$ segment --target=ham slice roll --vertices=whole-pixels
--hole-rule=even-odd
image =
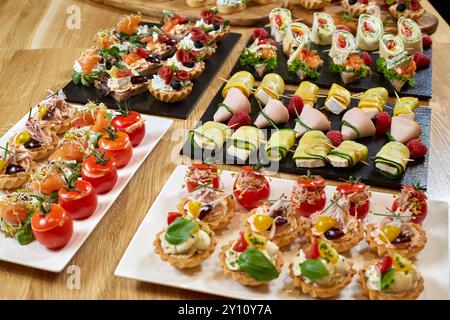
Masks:
[[[295,130],[297,138],[301,136],[308,131],[313,130],[327,131],[331,129],[331,123],[328,119],[325,114],[318,110],[312,107],[308,104],[306,104],[298,118],[294,121],[296,122],[294,130]]]
[[[225,98],[222,103],[218,104],[218,108],[213,117],[215,122],[224,122],[230,119],[233,114],[237,112],[241,112],[250,113],[251,111],[251,105],[248,99],[244,93],[239,89],[234,87],[229,89]]]
[[[342,125],[341,130],[344,140],[353,140],[370,136],[374,135],[376,130],[374,124],[368,114],[359,108],[352,108],[346,112],[343,116],[342,121]]]
[[[288,122],[289,118],[289,113],[287,109],[280,100],[269,98],[268,102],[264,108],[260,113],[254,123],[255,127],[262,128],[275,124],[279,124]]]
[[[400,142],[404,144],[413,139],[420,137],[421,132],[421,128],[419,124],[414,120],[407,117],[399,116],[393,116],[391,122],[391,126],[390,135],[392,140]]]

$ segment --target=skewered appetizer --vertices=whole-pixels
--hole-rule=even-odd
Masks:
[[[259,128],[263,128],[271,125],[274,129],[278,129],[276,125],[286,123],[289,121],[289,113],[287,109],[280,100],[269,98],[267,103],[265,107],[260,112],[254,123],[255,126]]]
[[[391,120],[391,127],[389,132],[389,136],[392,141],[397,141],[405,144],[409,141],[413,139],[419,138],[421,134],[421,128],[419,124],[414,120],[407,117],[401,116],[394,116]]]
[[[288,56],[295,51],[299,47],[309,50],[311,41],[311,32],[310,28],[306,25],[302,23],[298,22],[292,22],[287,28],[285,37],[283,39],[282,45],[283,49],[283,53]]]
[[[153,76],[152,80],[148,83],[148,89],[150,92],[156,99],[164,102],[173,103],[183,100],[192,92],[193,85],[189,77],[189,72],[183,70],[179,70],[175,72],[170,66],[165,66],[158,70],[158,74]]]
[[[405,17],[401,17],[397,22],[398,28],[398,35],[402,41],[405,49],[409,54],[413,54],[418,51],[423,53],[422,34],[419,24],[413,20],[409,19]]]
[[[365,145],[358,143],[354,141],[345,140],[337,147],[330,151],[328,157],[328,161],[333,167],[344,168],[349,168],[353,167],[359,163],[365,161],[368,156],[368,149]]]
[[[155,252],[160,255],[161,259],[168,262],[173,266],[180,269],[191,268],[198,266],[213,253],[216,245],[216,241],[214,232],[210,230],[206,224],[198,220],[192,219],[187,216],[181,216],[177,217],[173,220],[169,219],[171,216],[169,214],[168,222],[168,227],[157,234],[156,238],[154,241]]]
[[[242,232],[236,241],[232,241],[228,244],[224,246],[219,254],[220,263],[225,275],[229,276],[243,285],[250,286],[257,286],[265,284],[279,277],[283,263],[282,255],[277,245],[263,237],[249,232]]]
[[[201,57],[197,55],[194,51],[181,48],[176,51],[176,54],[171,57],[166,61],[165,65],[170,67],[174,70],[183,70],[189,73],[189,79],[195,79],[199,77],[203,73],[205,69],[205,64]]]
[[[236,87],[232,87],[227,90],[225,98],[222,103],[219,103],[217,111],[214,113],[213,117],[214,121],[219,122],[223,122],[229,120],[234,114],[239,113],[245,113],[247,114],[251,112],[251,106],[250,102],[245,94],[241,90]]]
[[[160,62],[156,58],[162,59],[166,59],[171,56],[176,50],[176,41],[173,37],[166,33],[156,26],[151,27],[151,28],[146,25],[139,25],[137,33],[140,38],[139,42],[145,46],[145,50],[142,48],[137,48],[136,53],[148,61],[156,63]]]
[[[350,204],[348,198],[344,196],[336,197],[322,212],[318,212],[310,216],[312,225],[311,232],[312,236],[328,241],[331,243],[338,253],[347,251],[358,245],[364,236],[364,232],[362,222],[350,214]]]
[[[370,207],[371,203],[370,199],[371,195],[368,186],[362,182],[359,181],[359,178],[355,179],[354,180],[351,176],[348,181],[338,184],[336,190],[335,199],[342,197],[346,197],[350,204],[349,214],[355,217],[360,220],[364,220],[369,212]]]
[[[164,16],[162,20],[162,25],[161,29],[172,37],[177,41],[181,41],[183,38],[189,34],[191,27],[188,20],[185,16],[168,11],[164,11]]]
[[[206,31],[206,32],[214,37],[215,41],[219,41],[229,34],[230,31],[229,22],[228,20],[224,20],[221,16],[217,14],[219,10],[216,8],[211,8],[202,10],[200,15],[201,19],[196,22],[195,26],[200,27]]]
[[[288,27],[292,23],[292,19],[290,10],[283,8],[275,8],[270,12],[269,17],[270,24],[271,28],[271,35],[275,40],[276,42],[281,43],[286,35],[286,31]]]
[[[279,75],[275,73],[266,74],[258,87],[254,93],[255,98],[263,105],[266,105],[270,98],[278,100],[285,90],[285,84],[283,78]]]
[[[392,212],[398,212],[402,214],[411,215],[411,222],[417,224],[421,225],[426,217],[428,213],[427,197],[424,193],[424,190],[418,185],[406,185],[402,186],[401,193],[395,198],[391,208]]]
[[[381,214],[385,217],[376,223],[370,223],[366,225],[366,234],[365,238],[371,250],[375,251],[380,256],[395,251],[408,258],[414,257],[424,248],[427,241],[427,237],[424,229],[418,224],[411,222],[412,217],[411,212],[393,212],[388,209],[388,214]]]
[[[353,140],[371,136],[375,135],[376,129],[374,124],[368,114],[359,108],[352,108],[343,115],[342,120],[342,125],[341,129],[342,135],[344,140]]]
[[[284,159],[294,144],[295,143],[296,135],[294,130],[289,128],[283,128],[272,132],[271,136],[266,145],[265,149],[267,158],[272,161],[280,161]]]
[[[76,84],[81,84],[88,87],[92,85],[95,80],[99,80],[105,75],[106,71],[106,65],[103,60],[103,59],[95,49],[89,49],[82,53],[79,59],[76,60],[73,66],[72,75],[72,81]]]
[[[391,34],[392,33],[385,33],[380,37],[379,42],[379,51],[380,57],[385,59],[387,60],[399,54],[404,51],[404,47],[403,42],[399,36]]]
[[[270,186],[269,182],[262,172],[249,166],[242,167],[240,172],[237,176],[233,186],[233,192],[235,199],[239,205],[248,210],[251,210],[261,205],[262,201],[269,199],[270,193]]]
[[[379,40],[382,34],[384,29],[382,21],[378,17],[371,15],[363,14],[359,17],[356,38],[357,43],[358,47],[362,50],[367,50],[371,51],[379,49]]]
[[[248,213],[246,221],[246,227],[247,231],[257,235],[260,235],[276,244],[277,246],[282,247],[290,244],[297,239],[299,235],[306,231],[302,228],[304,227],[299,216],[294,211],[289,209],[285,200],[281,197],[273,202],[264,202],[259,206]]]
[[[337,115],[345,111],[350,104],[351,100],[351,95],[350,91],[339,85],[335,83],[333,83],[329,91],[324,105],[325,109]]]
[[[226,125],[221,123],[212,121],[208,121],[199,127],[195,129],[190,131],[190,137],[192,144],[204,149],[217,151],[221,149],[226,140],[230,137],[232,133],[232,129]]]
[[[300,0],[298,1],[300,5],[308,10],[320,10],[324,8],[328,5],[330,4],[331,0]]]
[[[393,114],[394,116],[398,116],[407,117],[411,119],[415,119],[415,109],[419,106],[419,102],[418,98],[410,97],[400,97],[402,98],[398,99],[394,106]]]
[[[323,132],[316,130],[309,130],[300,138],[298,146],[294,153],[293,158],[297,167],[310,168],[314,168],[321,167],[325,166],[327,160],[327,156],[330,151],[332,147],[331,141],[327,138]]]
[[[332,36],[336,28],[333,18],[329,15],[325,13],[319,12],[314,13],[312,29],[311,38],[312,42],[318,45],[330,45],[332,42]]]
[[[31,160],[29,155],[25,152],[17,153],[9,149],[9,144],[6,144],[6,146],[2,147],[3,151],[3,155],[0,159],[0,190],[10,190],[19,188],[29,179],[33,169],[34,164]]]
[[[376,6],[373,1],[365,0],[342,0],[341,4],[345,11],[347,11],[353,17],[357,17],[362,15],[363,14],[369,13],[371,7],[375,5]]]
[[[213,36],[205,32],[202,28],[198,27],[193,27],[188,35],[181,39],[178,45],[178,49],[182,48],[186,50],[191,50],[195,52],[197,56],[198,56],[205,60],[215,54],[217,47],[217,45],[214,40]]]
[[[368,114],[371,119],[375,118],[379,113],[383,111],[389,97],[388,92],[384,87],[376,87],[366,90],[362,95],[358,103],[358,108],[359,108]]]
[[[338,253],[329,242],[313,237],[310,246],[304,250],[300,249],[298,254],[294,257],[290,266],[290,276],[294,281],[294,285],[304,293],[316,298],[324,299],[338,296],[342,290],[350,284],[356,272],[351,261]]]
[[[199,163],[192,163],[188,168],[185,179],[186,185],[188,192],[192,192],[200,186],[203,185],[208,185],[218,190],[221,186],[221,182],[217,166],[213,164]]]
[[[403,144],[399,142],[393,141],[384,145],[376,155],[374,159],[375,168],[383,175],[389,178],[400,178],[404,174],[408,162],[410,157],[410,152],[408,148]]]
[[[241,126],[230,137],[227,142],[227,153],[232,156],[240,160],[246,161],[251,154],[255,154],[258,150],[261,144],[265,139],[264,133],[259,129],[255,127],[251,126]]]
[[[404,51],[399,54],[389,59],[381,58],[377,59],[377,68],[379,72],[383,74],[386,79],[392,84],[396,91],[400,91],[406,83],[410,86],[413,86],[415,82],[414,80],[414,76],[416,69],[416,65],[414,61],[412,56],[405,51]]]
[[[239,71],[232,75],[226,84],[222,91],[222,96],[225,98],[227,95],[228,91],[232,88],[237,88],[242,91],[245,95],[247,97],[249,97],[254,85],[255,81],[253,76],[250,72],[246,71]]]
[[[363,292],[371,300],[408,300],[417,299],[420,295],[424,288],[424,281],[421,275],[413,263],[413,262],[396,252],[385,255],[380,261],[368,263],[358,272],[359,278],[358,280],[362,287]]]
[[[402,17],[406,17],[413,20],[417,20],[424,15],[425,11],[421,5],[419,0],[405,0],[393,4],[389,7],[389,11],[395,19],[399,19]]]
[[[273,39],[269,38],[268,39],[264,33],[259,33],[254,32],[253,35],[254,42],[249,47],[244,49],[239,61],[240,65],[245,66],[253,67],[259,76],[262,76],[265,72],[274,70],[277,65],[277,47],[276,47]]]
[[[311,175],[309,169],[307,175],[305,175],[298,177],[291,193],[290,202],[290,207],[295,211],[297,215],[308,218],[314,213],[322,211],[324,208],[326,203],[325,180],[320,176]]]
[[[245,10],[248,1],[244,0],[217,0],[216,3],[219,12],[223,14],[230,14],[238,12]]]
[[[306,103],[303,107],[302,111],[299,116],[295,119],[295,125],[294,129],[297,138],[301,137],[304,134],[309,131],[314,130],[327,131],[331,129],[331,123],[328,119],[326,115],[319,110],[313,107]]]
[[[313,107],[317,101],[318,99],[319,87],[315,84],[312,83],[308,81],[302,81],[297,89],[296,88],[295,95],[296,95],[300,97],[305,105],[309,104],[309,105]]]

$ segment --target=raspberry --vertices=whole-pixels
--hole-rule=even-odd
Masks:
[[[389,131],[391,124],[391,118],[387,112],[381,112],[377,114],[376,119],[376,132],[380,134],[385,134]]]
[[[344,25],[337,25],[336,28],[338,30],[344,30],[350,32],[351,32],[351,30],[348,26]]]
[[[414,11],[418,11],[418,10],[422,9],[422,7],[419,1],[417,0],[411,0],[410,5],[410,9]]]
[[[432,39],[428,34],[424,33],[422,33],[422,40],[423,48],[426,49],[430,48],[432,45]]]
[[[296,95],[293,95],[290,100],[287,108],[289,113],[291,117],[296,117],[296,114],[295,109],[299,115],[302,111],[303,107],[303,102],[300,96]]]
[[[333,145],[333,146],[338,147],[343,141],[343,137],[341,132],[336,130],[331,130],[333,131],[329,131],[326,135],[331,141]]]
[[[368,52],[364,51],[362,51],[360,55],[361,57],[364,61],[365,65],[370,66],[372,62],[372,59]]]
[[[411,139],[407,144],[407,146],[410,152],[410,157],[413,158],[420,158],[425,156],[427,152],[427,146],[420,141],[420,139]]]
[[[253,37],[254,41],[256,39],[263,40],[268,38],[269,37],[269,33],[263,28],[255,28],[253,32]]]
[[[431,62],[430,60],[426,55],[419,51],[417,51],[416,53],[415,51],[413,58],[417,68],[420,69],[425,68],[429,66]]]
[[[242,126],[245,126],[250,125],[251,121],[250,115],[244,112],[235,112],[228,122],[228,126],[235,130]]]

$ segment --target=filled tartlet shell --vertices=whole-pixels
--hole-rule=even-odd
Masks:
[[[188,86],[183,88],[183,89],[178,91],[168,92],[163,91],[153,88],[152,84],[153,83],[149,82],[148,87],[149,92],[158,100],[169,103],[173,103],[184,100],[191,92],[193,87],[193,85]]]
[[[173,266],[177,268],[182,269],[193,268],[200,265],[203,261],[213,254],[217,243],[214,233],[208,228],[208,226],[200,222],[202,229],[207,232],[211,234],[211,242],[209,248],[205,251],[201,253],[196,253],[192,256],[188,258],[178,258],[173,255],[166,254],[162,248],[160,239],[160,235],[167,230],[163,230],[158,233],[153,243],[155,248],[155,252],[159,254],[162,260],[169,262]]]
[[[410,242],[405,244],[393,245],[392,247],[388,247],[384,244],[379,244],[370,234],[375,230],[376,224],[366,224],[366,232],[365,239],[369,246],[371,250],[375,251],[380,257],[392,251],[395,251],[407,258],[411,258],[417,255],[420,251],[424,249],[427,241],[426,231],[418,224],[411,223],[411,225],[414,230],[414,235]]]
[[[224,32],[217,33],[213,35],[214,38],[216,42],[218,42],[224,39],[230,32],[231,31],[222,31]]]
[[[51,144],[47,145],[42,145],[41,147],[27,150],[26,152],[30,157],[33,161],[38,161],[47,158],[56,148],[58,143],[58,139],[54,131],[50,134],[52,135],[52,140]],[[13,139],[9,141],[11,145],[15,145]],[[19,152],[23,152],[24,151],[20,151],[15,148],[16,152],[21,153]]]
[[[352,282],[352,279],[356,272],[353,268],[352,262],[348,261],[350,267],[349,271],[345,275],[339,283],[333,286],[327,287],[322,287],[315,285],[312,282],[310,283],[305,282],[303,276],[296,276],[293,271],[293,266],[292,263],[289,267],[289,275],[293,280],[295,287],[300,289],[303,293],[315,298],[326,299],[336,297],[340,294],[340,292]]]
[[[367,282],[365,276],[365,272],[370,263],[364,265],[364,267],[358,271],[358,281],[361,287],[362,294],[367,297],[371,300],[416,300],[420,295],[424,289],[424,281],[422,275],[420,278],[415,289],[411,291],[406,292],[397,294],[389,293],[383,293],[379,291],[370,289],[367,286]]]
[[[218,2],[217,3],[218,12],[224,14],[230,14],[242,11],[246,8],[246,2],[243,1],[239,3],[234,5],[224,5]]]
[[[226,200],[227,200],[227,210],[224,214],[220,215],[220,219],[214,219],[210,221],[206,220],[202,220],[202,223],[208,225],[209,229],[213,230],[213,231],[225,228],[229,225],[232,219],[235,215],[236,213],[235,204],[234,200],[232,196],[228,196]],[[182,214],[184,211],[184,207],[188,200],[186,197],[183,197],[179,204],[178,203],[177,208]]]
[[[308,10],[320,10],[326,7],[329,2],[324,1],[312,0],[298,0],[298,2],[300,5]]]
[[[237,271],[231,270],[227,267],[226,262],[226,251],[230,249],[234,242],[235,241],[230,241],[228,244],[223,246],[219,254],[219,258],[220,264],[223,270],[225,275],[230,277],[236,281],[246,286],[258,286],[266,284],[268,282],[261,282],[256,280],[244,272],[242,271]],[[281,252],[278,252],[276,263],[275,267],[278,272],[281,273],[281,269],[283,265],[283,258]]]
[[[348,2],[348,0],[342,0],[341,4],[345,11],[348,11],[351,15],[355,17],[359,17],[362,14],[367,13],[367,5],[360,5],[359,3],[356,5],[350,5]]]
[[[189,79],[195,79],[197,78],[204,72],[205,68],[205,63],[204,61],[200,61],[199,63],[198,61],[198,66],[189,72]]]
[[[406,17],[415,21],[419,19],[424,15],[425,11],[424,9],[417,10],[415,11],[408,9],[402,12],[398,12],[396,9],[397,4],[396,4],[389,6],[389,11],[392,16],[396,19],[398,20],[399,19],[402,17]]]
[[[20,172],[12,175],[0,174],[0,189],[5,190],[11,190],[20,188],[23,184],[29,180],[30,176],[30,175],[27,170],[27,172]]]

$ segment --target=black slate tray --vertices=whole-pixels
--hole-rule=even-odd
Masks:
[[[304,79],[312,82],[322,88],[329,88],[334,83],[344,86],[349,90],[355,92],[360,92],[375,87],[384,87],[388,90],[390,95],[394,97],[394,88],[382,75],[376,71],[376,61],[379,57],[378,53],[369,53],[372,58],[372,62],[371,66],[372,71],[372,75],[363,79],[358,80],[349,84],[344,85],[339,74],[330,72],[331,59],[328,55],[331,46],[319,46],[311,43],[311,48],[317,51],[324,62],[321,68],[321,75],[316,79]],[[399,94],[401,96],[411,96],[423,99],[430,99],[432,96],[432,65],[424,69],[416,71],[415,78],[415,85],[412,87],[406,85]],[[286,84],[298,85],[301,81],[295,76],[288,72],[287,67],[287,57],[283,54],[281,45],[277,43],[277,54],[278,66],[273,72],[281,75]],[[256,80],[262,80],[263,76],[259,76],[252,67],[246,66],[241,66],[238,60],[232,70],[231,74],[241,70],[245,70],[251,72],[254,76]],[[432,49],[430,48],[423,52],[432,60]],[[251,45],[254,39],[250,38],[248,42],[247,47]]]
[[[378,135],[371,137],[360,139],[357,141],[364,144],[369,148],[369,153],[367,161],[370,165],[359,163],[352,168],[344,169],[335,168],[328,165],[321,168],[309,169],[314,174],[318,174],[330,179],[347,179],[351,176],[356,177],[361,177],[362,181],[370,185],[395,189],[400,189],[401,185],[406,184],[413,184],[418,182],[426,188],[428,175],[428,154],[422,159],[409,163],[403,177],[399,179],[390,179],[380,174],[373,165],[372,159],[384,144],[388,142],[387,135]],[[180,151],[180,154],[199,160],[212,160],[216,163],[222,163],[238,165],[253,164],[260,162],[269,170],[278,170],[282,172],[301,175],[306,174],[308,169],[296,167],[292,158],[293,152],[297,146],[298,140],[286,157],[279,164],[279,170],[275,163],[271,163],[265,156],[264,148],[260,147],[258,154],[252,154],[246,163],[232,157],[226,153],[226,147],[216,153],[211,154],[208,150],[205,151],[192,145],[188,138]],[[425,145],[430,146],[431,108],[420,107],[416,109],[416,119],[422,129],[421,139]],[[195,127],[197,128],[204,122],[212,120],[218,103],[223,101],[221,94],[223,85]],[[341,120],[343,113],[336,115],[322,109],[331,122],[332,130],[340,130],[341,124]],[[253,94],[250,98],[252,106],[252,112],[250,115],[253,123],[259,113],[259,108]],[[324,104],[325,98],[320,98],[314,107],[321,108]],[[292,119],[284,127],[294,128],[295,124]],[[392,115],[392,109],[393,105],[391,102],[385,110]],[[352,100],[349,108],[357,106],[358,100]],[[267,130],[265,138],[269,139],[271,130]],[[288,105],[288,99],[282,98],[283,104]],[[293,92],[286,91],[285,94],[292,94]]]
[[[186,119],[194,107],[198,99],[209,85],[216,73],[220,68],[240,38],[242,34],[231,33],[219,43],[215,55],[205,61],[206,67],[204,73],[197,79],[193,80],[193,89],[191,93],[185,100],[175,103],[165,103],[157,100],[148,92],[135,96],[126,101],[127,105],[133,110],[142,113],[151,115],[162,116],[180,119]],[[118,102],[110,96],[103,97],[94,87],[85,87],[81,85],[75,85],[71,80],[63,89],[68,102],[83,104],[92,101],[99,103],[105,103],[108,107],[117,108]],[[156,25],[151,23],[146,23],[150,26]]]

